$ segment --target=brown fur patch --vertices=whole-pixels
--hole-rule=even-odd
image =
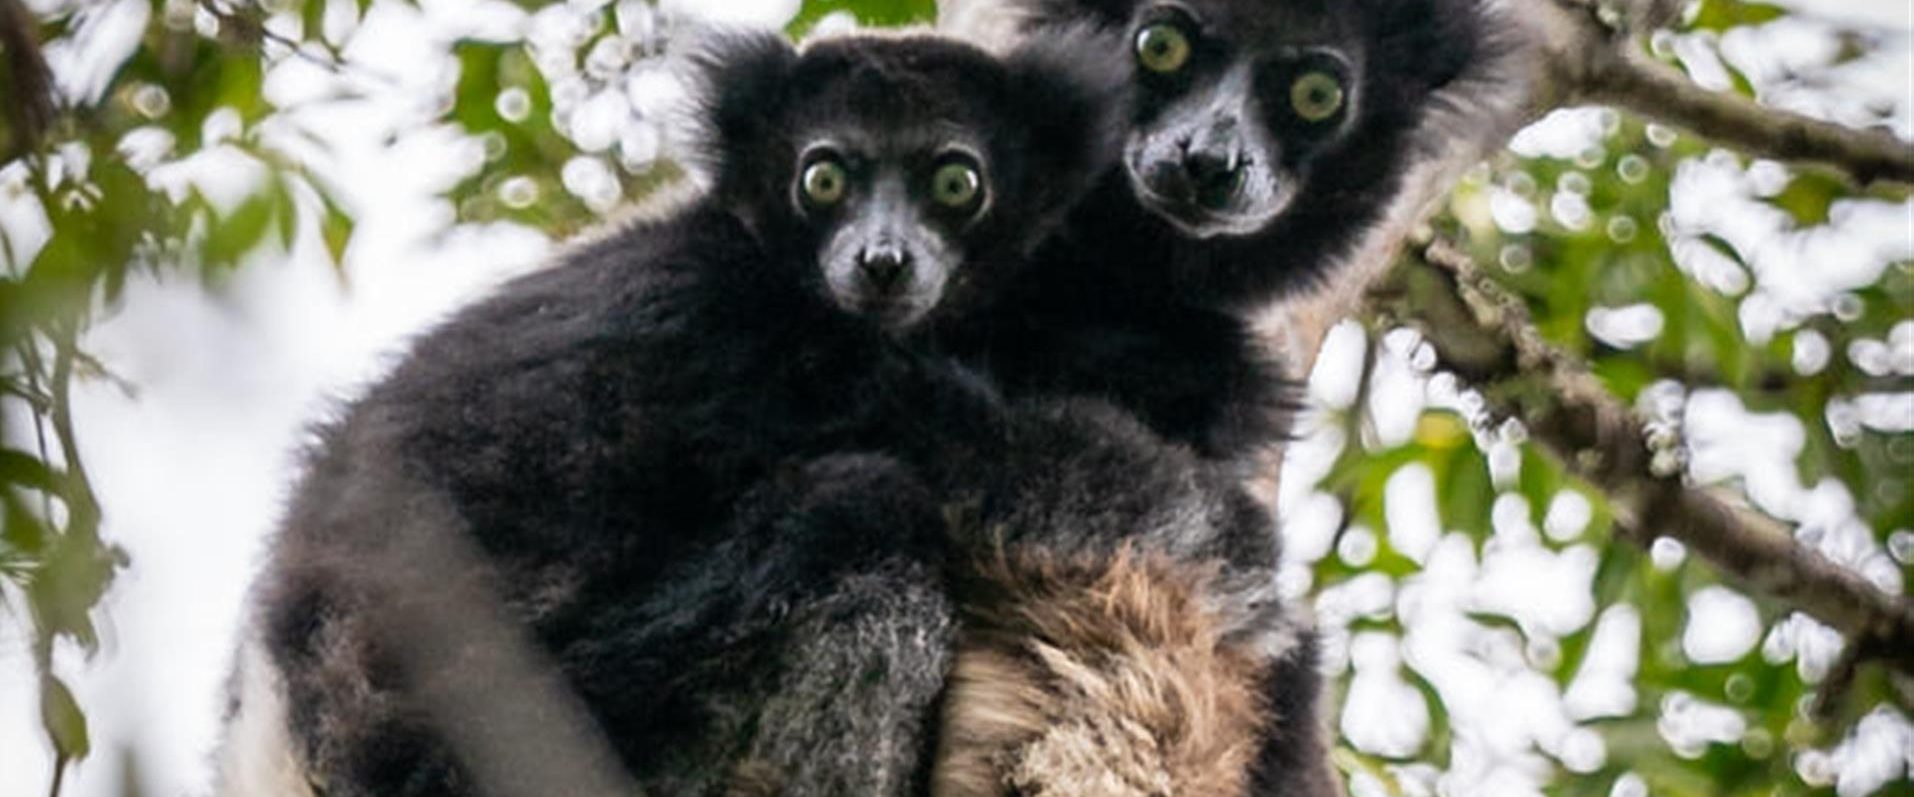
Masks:
[[[783,791],[783,777],[778,768],[768,762],[755,759],[748,759],[736,765],[725,787],[724,797],[775,797]]]
[[[1202,598],[1208,570],[1126,551],[1098,561],[1061,561],[1038,554],[998,554],[978,566],[979,594],[966,602],[967,625],[947,688],[931,793],[937,797],[1237,797],[1245,794],[1266,714],[1256,683],[1262,667],[1257,656],[1225,645]]]

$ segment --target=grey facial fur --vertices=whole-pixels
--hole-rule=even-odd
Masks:
[[[872,318],[893,331],[906,329],[925,317],[942,299],[947,282],[957,266],[958,255],[945,236],[929,223],[924,211],[912,197],[905,175],[896,169],[888,169],[871,182],[867,196],[859,199],[846,211],[850,218],[836,229],[826,242],[820,260],[831,299],[843,310]]]
[[[1247,64],[1237,64],[1221,80],[1179,99],[1158,118],[1158,125],[1136,129],[1127,140],[1124,156],[1127,174],[1140,200],[1190,237],[1201,238],[1223,235],[1246,235],[1260,230],[1287,209],[1296,192],[1296,175],[1280,168],[1281,146],[1259,119],[1263,112]]]

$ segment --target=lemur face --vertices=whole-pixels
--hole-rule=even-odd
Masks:
[[[975,137],[955,129],[900,136],[897,130],[852,129],[817,131],[803,146],[794,167],[790,195],[794,211],[812,228],[819,247],[816,266],[828,296],[843,311],[868,318],[890,330],[908,330],[942,303],[954,277],[965,276],[966,233],[991,211],[992,188],[985,157]]]
[[[1347,34],[1334,26],[1333,14],[1289,14],[1282,5],[1192,0],[1185,2],[1144,2],[1136,8],[1127,26],[1138,86],[1131,130],[1124,144],[1123,164],[1140,203],[1191,237],[1246,235],[1263,230],[1293,202],[1358,120],[1363,98],[1363,49],[1345,44]]]
[[[714,132],[718,202],[742,218],[799,284],[839,309],[900,335],[966,312],[992,294],[1115,157],[1116,123],[1130,79],[1127,64],[1111,67],[1107,54],[1114,41],[1086,30],[1028,45],[999,59],[965,43],[931,36],[855,36],[819,41],[797,52],[774,33],[725,39],[705,51],[707,109]]]

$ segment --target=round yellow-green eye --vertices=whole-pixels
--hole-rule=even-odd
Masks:
[[[1344,90],[1340,82],[1330,74],[1318,71],[1306,72],[1295,80],[1290,91],[1291,106],[1299,117],[1310,122],[1319,122],[1329,119],[1341,109],[1344,102]]]
[[[1135,45],[1137,60],[1145,68],[1156,73],[1170,73],[1179,70],[1188,62],[1192,49],[1188,36],[1176,26],[1165,23],[1151,25],[1142,29],[1137,35]]]
[[[801,187],[806,199],[817,205],[832,205],[844,198],[848,188],[848,176],[843,166],[834,160],[820,160],[807,167],[802,174]]]
[[[931,190],[934,201],[947,208],[963,208],[972,204],[983,190],[981,176],[975,168],[963,163],[949,163],[938,168],[932,178]]]

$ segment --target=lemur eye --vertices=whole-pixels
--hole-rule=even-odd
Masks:
[[[819,206],[831,206],[842,200],[848,190],[848,175],[842,164],[833,159],[824,159],[813,163],[805,168],[801,177],[801,188],[806,200]]]
[[[982,192],[982,179],[977,169],[966,163],[954,162],[945,164],[938,168],[932,176],[931,191],[933,200],[943,207],[954,209],[965,209],[975,204]]]
[[[1145,68],[1153,72],[1167,74],[1179,70],[1188,62],[1192,49],[1189,37],[1174,24],[1160,23],[1143,28],[1137,35],[1135,45],[1137,60]]]
[[[1293,82],[1290,92],[1291,107],[1299,117],[1310,122],[1320,122],[1331,118],[1342,108],[1345,98],[1343,86],[1337,78],[1328,73],[1320,71],[1311,71],[1303,74]]]

